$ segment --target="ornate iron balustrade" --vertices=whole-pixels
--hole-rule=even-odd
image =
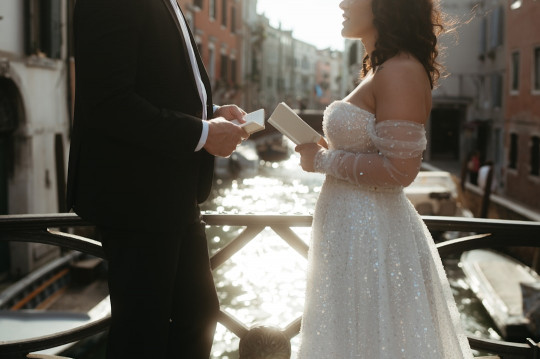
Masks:
[[[424,221],[431,231],[450,231],[473,232],[477,235],[444,242],[437,246],[442,257],[472,249],[514,246],[540,247],[540,222],[532,222],[424,216]],[[5,241],[32,242],[55,245],[103,258],[104,254],[98,241],[59,231],[53,228],[81,227],[91,225],[73,214],[52,214],[50,215],[24,215],[0,216],[0,240]],[[290,227],[311,227],[312,216],[207,214],[203,217],[209,226],[234,226],[245,227],[243,231],[228,244],[212,256],[211,263],[213,270],[221,265],[253,239],[265,228],[269,227],[294,249],[307,258],[308,246]],[[109,318],[105,318],[72,330],[20,341],[0,342],[0,357],[24,358],[26,354],[83,339],[103,331],[108,327]],[[505,359],[540,359],[540,346],[529,338],[525,344],[468,337],[472,348],[498,355]],[[222,311],[218,321],[240,338],[245,338],[251,332],[248,327],[230,315]],[[283,337],[289,340],[300,331],[300,317],[286,326],[281,333]]]

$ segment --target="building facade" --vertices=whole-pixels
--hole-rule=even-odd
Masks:
[[[505,75],[506,83],[504,90],[504,96],[506,104],[505,113],[505,191],[506,195],[536,209],[540,209],[540,20],[540,2],[536,0],[508,0],[505,7],[507,14],[507,49],[505,58],[507,71]]]
[[[271,26],[268,18],[263,15],[258,15],[258,22],[257,29],[252,40],[252,51],[253,57],[251,73],[259,74],[258,98],[260,106],[271,112],[279,102],[286,102],[290,107],[298,109],[324,109],[331,101],[340,97],[342,83],[341,78],[341,63],[342,53],[336,50],[326,49],[319,49],[314,45],[295,38],[293,31]]]
[[[317,56],[315,86],[316,105],[318,109],[323,109],[335,100],[342,98],[340,95],[341,91],[342,63],[342,52],[330,49],[321,49],[317,51]]]
[[[256,14],[257,0],[243,0],[242,35],[243,56],[242,60],[243,94],[243,108],[248,112],[254,111],[262,107],[261,100],[262,100],[261,91],[262,61],[263,44],[265,39],[265,33],[264,26],[259,20],[259,15]]]
[[[73,7],[73,1],[63,0],[27,0],[5,0],[0,2],[0,214],[52,213],[65,211],[65,175],[71,119],[69,88],[72,82],[69,52],[69,13]],[[15,276],[24,275],[59,254],[58,248],[38,244],[16,243],[0,243],[0,274],[10,272]]]
[[[318,51],[316,46],[294,38],[294,59],[292,64],[292,76],[293,96],[291,96],[290,101],[294,102],[292,108],[307,109],[317,109],[319,94],[322,96],[322,91],[319,93],[317,87],[317,65],[320,61],[318,57]]]
[[[506,42],[505,9],[506,0],[485,0],[479,3],[475,9],[475,15],[478,19],[477,24],[479,34],[478,57],[478,76],[477,81],[478,93],[473,102],[472,118],[465,127],[466,149],[468,153],[476,149],[480,154],[480,159],[482,163],[489,161],[494,162],[494,173],[498,186],[497,191],[502,193],[504,184],[502,180],[504,164],[504,103],[503,91],[506,68]]]
[[[243,23],[242,18],[243,0],[180,0],[178,1],[193,32],[197,46],[209,75],[212,86],[214,104],[222,104],[235,103],[241,105],[243,100],[242,92],[243,80],[241,72],[242,68],[242,39]]]
[[[337,85],[332,82],[330,88],[321,92],[321,87],[316,86],[318,81],[325,86],[317,76],[331,76],[333,80],[339,75],[339,67],[334,65],[340,57],[338,52],[327,50],[318,51],[315,46],[294,38],[292,31],[272,26],[269,19],[263,14],[256,14],[257,0],[178,0],[194,33],[199,50],[211,79],[215,103],[236,103],[249,112],[263,107],[269,114],[278,103],[283,101],[295,108],[300,107],[314,109],[321,108],[328,99],[338,97],[341,83]],[[324,66],[330,66],[325,71]]]
[[[463,164],[474,151],[479,151],[482,163],[489,160],[495,163],[495,174],[498,185],[503,185],[502,176],[504,164],[503,144],[504,132],[504,102],[503,93],[505,66],[505,0],[458,1],[448,0],[442,4],[442,10],[455,21],[455,29],[440,37],[442,48],[441,59],[446,71],[438,86],[433,92],[433,105],[428,130],[430,140],[425,158],[429,160],[458,160]]]
[[[428,139],[428,147],[424,156],[425,160],[464,160],[469,147],[475,147],[473,135],[466,135],[464,129],[474,118],[475,101],[479,96],[478,76],[480,64],[478,60],[479,34],[479,17],[474,17],[458,25],[454,32],[442,35],[439,39],[441,50],[438,59],[445,67],[447,76],[440,79],[438,86],[434,90],[431,116],[427,125]],[[470,1],[448,0],[441,4],[442,10],[452,18],[461,19],[471,16],[475,5]]]
[[[293,71],[294,55],[294,48],[292,31],[283,29],[280,27],[276,28],[271,26],[268,18],[260,14],[259,19],[264,35],[259,65],[261,70],[259,79],[260,83],[260,90],[259,97],[261,107],[265,109],[269,115],[278,103],[283,101],[290,104],[294,99],[294,75]]]
[[[365,55],[365,50],[360,40],[345,39],[345,48],[343,54],[342,53],[341,75],[340,98],[344,98],[349,93],[360,83],[360,78],[362,66],[362,62]]]

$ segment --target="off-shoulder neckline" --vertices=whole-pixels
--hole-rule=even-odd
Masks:
[[[409,121],[401,120],[388,120],[380,122],[376,122],[375,114],[352,103],[344,100],[336,100],[335,103],[344,103],[357,110],[368,115],[369,115],[370,119],[373,120],[373,124],[377,126],[384,124],[389,121],[393,123],[400,122],[398,123],[403,123],[414,127],[418,126],[419,127],[426,127],[422,124],[418,123]]]
[[[375,117],[375,114],[352,103],[344,100],[337,100],[334,102],[342,103],[346,104],[356,109],[361,112],[365,113],[373,117]]]

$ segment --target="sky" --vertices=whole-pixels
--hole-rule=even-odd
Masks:
[[[261,14],[264,13],[270,20],[270,24],[274,27],[278,27],[280,21],[283,29],[288,30],[293,30],[293,37],[314,45],[318,48],[331,48],[339,50],[343,50],[344,46],[344,40],[341,36],[341,31],[343,19],[342,15],[342,11],[339,7],[340,0],[257,0],[257,13]]]

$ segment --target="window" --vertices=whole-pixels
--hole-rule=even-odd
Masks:
[[[494,128],[494,144],[493,148],[495,149],[494,154],[494,162],[495,164],[499,164],[503,161],[504,155],[504,146],[500,144],[503,143],[504,139],[503,130],[500,128]]]
[[[516,93],[519,92],[519,79],[520,73],[519,75],[520,63],[520,55],[518,51],[516,51],[511,54],[511,70],[510,74],[511,78],[510,85],[511,85],[510,89],[512,93]]]
[[[494,50],[497,47],[503,44],[504,22],[504,11],[502,7],[496,7],[491,14],[490,23],[490,50]]]
[[[512,169],[517,169],[518,149],[518,135],[514,133],[513,132],[510,136],[510,146],[509,159],[509,163],[508,167]]]
[[[251,62],[251,81],[255,82],[259,82],[260,76],[258,60],[257,55],[257,50],[253,48],[252,47]]]
[[[227,82],[228,70],[228,58],[226,54],[221,54],[221,59],[220,74],[221,80]]]
[[[278,77],[277,87],[278,91],[283,91],[285,88],[285,83],[283,78],[282,77]]]
[[[236,84],[237,82],[237,64],[236,59],[231,59],[231,80],[233,84]]]
[[[235,34],[236,32],[236,7],[232,6],[234,7],[231,7],[231,33]]]
[[[197,8],[202,9],[203,7],[203,1],[201,0],[194,0],[194,4]]]
[[[222,24],[225,28],[227,25],[227,0],[222,0]]]
[[[502,78],[501,74],[496,73],[491,75],[491,102],[493,107],[497,108],[501,108],[502,106]]]
[[[540,93],[540,47],[536,47],[534,50],[533,57],[534,55],[533,64],[534,67],[533,72],[533,91],[536,92]]]
[[[484,60],[487,48],[487,29],[488,23],[487,25],[487,20],[484,16],[481,21],[480,24],[480,37],[479,50],[480,60]]]
[[[309,88],[309,77],[304,75],[301,80],[302,84],[302,87],[303,91],[307,91]]]
[[[62,10],[61,5],[61,0],[25,0],[25,23],[26,29],[25,33],[26,39],[26,52],[28,55],[37,54],[43,54],[50,58],[59,59],[61,55],[62,34],[61,15]]]
[[[536,136],[535,135],[532,139],[531,151],[530,160],[531,161],[530,166],[530,174],[535,176],[539,176],[540,174],[540,137]]]
[[[301,64],[302,69],[309,69],[309,62],[306,56],[304,55],[302,59],[302,66]]]
[[[216,72],[215,67],[216,62],[215,59],[215,50],[213,46],[213,44],[210,44],[208,49],[209,61],[209,76],[212,83],[214,83],[215,79]]]
[[[218,0],[209,0],[209,15],[210,19],[216,19],[216,1]]]

